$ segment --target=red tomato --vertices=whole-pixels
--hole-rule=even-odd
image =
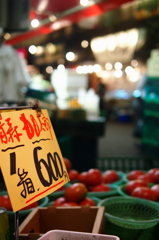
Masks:
[[[56,206],[61,206],[62,204],[66,202],[66,201],[65,197],[60,197],[56,199],[55,200],[52,205],[58,207]]]
[[[112,183],[118,181],[120,178],[116,171],[114,170],[109,170],[105,171],[102,175],[102,178],[104,183]]]
[[[61,191],[65,190],[64,184],[63,186],[56,190],[57,191]]]
[[[153,182],[154,183],[159,183],[159,169],[157,169],[154,173],[153,178],[152,176]]]
[[[12,211],[12,207],[10,199],[8,195],[7,194],[5,195],[1,195],[0,198],[0,207],[4,207],[5,208],[9,211]]]
[[[84,200],[79,203],[80,206],[96,206],[96,205],[93,199],[92,199],[88,197],[87,196]]]
[[[140,179],[148,183],[152,183],[152,179],[149,174],[145,174],[141,175],[137,178]]]
[[[159,184],[157,184],[153,186],[152,185],[151,189],[156,195],[156,201],[159,201]]]
[[[153,183],[153,179],[155,172],[159,169],[157,168],[153,168],[151,169],[146,173],[150,176],[151,180],[152,184]]]
[[[100,184],[102,181],[102,174],[100,170],[96,169],[89,169],[88,172],[87,179],[89,187],[90,186],[94,186]]]
[[[111,188],[105,184],[104,183],[100,183],[102,184],[99,184],[95,186],[94,185],[91,189],[91,192],[106,192],[111,190]]]
[[[88,178],[87,177],[88,175],[86,171],[79,173],[78,180],[79,182],[84,183],[87,187],[88,183],[88,179],[87,181]]]
[[[88,191],[86,187],[83,183],[75,183],[66,188],[64,196],[67,202],[73,202],[78,203],[84,199],[85,198]]]
[[[73,181],[78,180],[79,172],[77,170],[71,169],[68,173],[70,180],[71,181]]]
[[[67,158],[63,158],[63,160],[65,164],[67,171],[70,171],[72,167],[72,165],[71,161]]]
[[[135,180],[136,179],[141,175],[145,174],[145,172],[141,170],[134,170],[130,172],[127,174],[128,181],[129,180]]]
[[[131,195],[132,192],[135,188],[143,186],[141,187],[148,187],[148,183],[142,180],[138,179],[135,180],[129,181],[130,182],[126,183],[125,188],[125,192],[130,195]]]
[[[156,201],[156,195],[151,188],[147,187],[138,187],[136,188],[132,191],[131,196],[145,199],[153,201]]]
[[[26,210],[37,207],[38,205],[38,201],[35,202],[27,206],[20,210]]]
[[[60,205],[62,207],[71,207],[80,206],[76,203],[72,202],[66,202]]]

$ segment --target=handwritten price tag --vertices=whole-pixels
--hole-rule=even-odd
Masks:
[[[68,175],[58,143],[52,126],[48,114],[47,110],[42,110],[41,115],[38,117],[36,110],[31,110],[27,109],[25,110],[14,111],[1,113],[0,124],[0,165],[4,179],[12,205],[13,211],[15,212],[55,191],[69,181]]]

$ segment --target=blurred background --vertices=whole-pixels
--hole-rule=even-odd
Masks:
[[[0,33],[1,37],[0,58],[1,58],[0,81],[1,86],[0,99],[1,106],[27,105],[35,99],[39,100],[40,107],[48,110],[63,156],[70,158],[75,168],[81,171],[96,166],[99,158],[104,157],[119,157],[132,156],[137,158],[144,157],[159,157],[159,134],[158,129],[159,115],[158,111],[159,107],[159,72],[158,68],[159,56],[159,2],[155,0],[73,0],[66,1],[58,0],[0,0]],[[8,95],[8,89],[12,90]],[[18,61],[14,55],[18,56]],[[10,78],[10,83],[6,79]],[[13,68],[15,72],[13,76]]]

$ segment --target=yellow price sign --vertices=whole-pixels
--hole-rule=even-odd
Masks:
[[[36,110],[32,110],[26,109],[27,110],[22,110],[6,112],[1,112],[0,125],[0,164],[2,172],[7,189],[12,205],[13,211],[15,212],[46,196],[55,191],[69,181],[68,175],[58,143],[49,117],[47,110],[42,110],[40,116],[37,114]]]

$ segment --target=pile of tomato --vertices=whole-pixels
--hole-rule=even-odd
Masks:
[[[159,168],[153,168],[146,172],[142,170],[136,170],[130,171],[127,175],[126,173],[127,183],[123,184],[124,186],[124,192],[125,194],[133,197],[137,197],[153,201],[159,201]],[[120,178],[117,171],[113,170],[107,170],[104,172],[99,171],[101,170],[95,169],[90,169],[87,171],[79,173],[77,170],[72,169],[72,164],[68,162],[69,168],[66,163],[67,170],[71,181],[76,181],[82,183],[86,186],[88,191],[91,192],[110,191],[110,184],[115,182],[119,182]],[[66,161],[70,162],[67,158]]]
[[[117,171],[113,170],[106,170],[105,172],[101,172],[99,169],[93,168],[83,172],[78,172],[77,170],[73,169],[71,163],[69,159],[64,158],[64,160],[68,173],[69,177],[71,182],[77,182],[82,183],[87,187],[88,191],[93,192],[101,192],[110,191],[111,189],[110,184],[114,183],[120,180],[120,176],[119,176]]]
[[[107,192],[111,191],[111,187],[107,184],[105,183],[111,183],[118,180],[119,178],[118,174],[114,171],[107,171],[104,173],[97,169],[90,169],[86,172],[84,172],[78,173],[78,178],[71,179],[72,182],[72,184],[65,189],[64,190],[64,196],[58,198],[54,201],[52,205],[55,206],[94,206],[97,204],[96,203],[92,198],[87,195],[90,191],[91,193],[96,192]],[[68,170],[68,175],[71,171],[72,174],[72,170],[70,170],[69,172]],[[72,180],[76,180],[76,182],[73,182]]]
[[[96,203],[92,198],[88,197],[87,196],[88,191],[86,187],[83,183],[73,183],[73,184],[67,187],[64,192],[64,196],[60,197],[57,198],[52,204],[52,206],[58,207],[61,206],[65,207],[70,206],[96,206]]]
[[[72,168],[71,160],[64,158],[64,162],[70,179],[71,184],[67,187],[63,186],[59,189],[57,191],[63,190],[64,192],[63,196],[57,197],[51,205],[56,206],[96,206],[97,204],[93,198],[92,194],[98,192],[110,192],[112,189],[110,184],[117,183],[121,180],[119,175],[117,171],[113,170],[107,170],[102,173],[99,169],[93,168],[89,169],[88,171],[80,172]],[[129,196],[141,198],[153,201],[159,201],[159,168],[153,168],[146,172],[141,170],[134,170],[124,175],[126,176],[125,180],[126,180],[125,184],[118,186],[120,187],[124,186],[122,189],[125,195],[129,195]],[[8,211],[12,211],[12,207],[8,194],[0,195],[0,206],[5,207]],[[21,210],[27,210],[33,208],[38,207],[38,201],[37,201]]]
[[[113,170],[108,170],[104,172],[102,172],[98,169],[94,168],[87,170],[89,171],[79,172],[73,168],[72,170],[72,165],[69,159],[65,158],[64,157],[64,162],[70,179],[71,185],[66,188],[63,188],[64,192],[64,196],[60,197],[59,197],[51,204],[54,206],[85,206],[83,205],[91,206],[95,206],[96,202],[92,198],[87,195],[90,191],[91,193],[96,192],[108,192],[112,190],[110,186],[110,184],[116,182],[120,180],[120,176],[118,175],[117,171]]]
[[[125,185],[124,189],[125,193],[131,196],[136,197],[137,197],[153,201],[159,201],[159,169],[157,168],[153,168],[146,172],[141,170],[134,170],[130,172],[127,174],[127,178],[128,182]]]

